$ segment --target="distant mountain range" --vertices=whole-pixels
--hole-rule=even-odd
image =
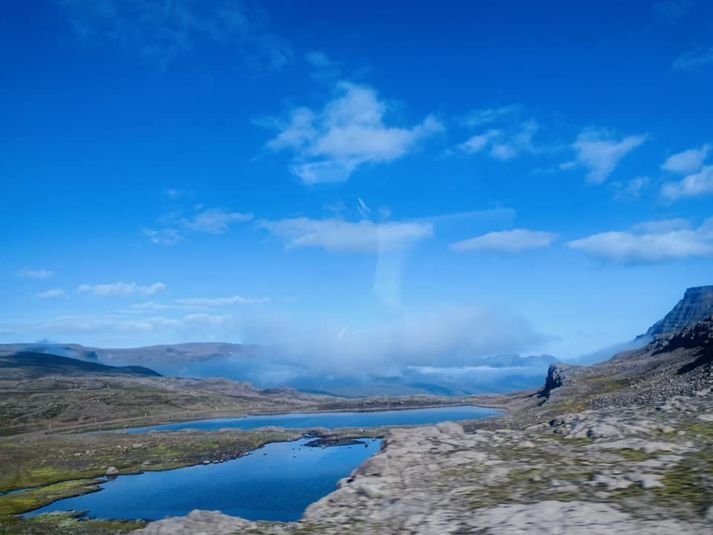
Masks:
[[[310,370],[280,359],[274,349],[266,346],[210,342],[198,342],[123,349],[88,347],[76,344],[55,344],[45,343],[0,345],[0,355],[21,352],[27,352],[79,359],[88,362],[117,367],[144,366],[164,375],[192,378],[223,378],[250,382],[260,388],[289,387],[308,392],[321,393],[351,397],[381,395],[412,395],[416,394],[459,395],[497,393],[534,388],[540,385],[550,365],[560,363],[558,359],[550,355],[523,356],[510,354],[485,356],[471,360],[468,365],[459,367],[407,366],[389,374],[367,373],[360,375],[315,373]],[[642,347],[656,337],[672,332],[710,317],[713,313],[713,285],[688,289],[679,303],[661,320],[652,325],[645,334],[632,341],[600,350],[582,358],[578,362],[583,364],[604,361],[616,353]]]

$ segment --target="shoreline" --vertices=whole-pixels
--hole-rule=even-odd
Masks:
[[[214,411],[198,411],[194,413],[182,411],[173,415],[140,416],[95,422],[74,424],[63,426],[54,426],[50,429],[40,429],[18,433],[0,434],[0,440],[15,437],[38,435],[43,435],[102,432],[121,431],[128,428],[145,427],[183,423],[193,421],[227,419],[235,419],[256,416],[270,416],[296,414],[364,413],[442,408],[462,406],[472,406],[488,409],[494,409],[508,413],[509,397],[514,394],[503,394],[490,396],[484,399],[457,398],[453,400],[431,400],[427,403],[420,404],[418,400],[401,402],[394,405],[388,405],[323,408],[313,406],[307,407],[291,407],[286,410],[281,409],[260,411],[239,412],[222,410]],[[132,425],[123,425],[130,421]],[[364,398],[370,400],[374,398]]]

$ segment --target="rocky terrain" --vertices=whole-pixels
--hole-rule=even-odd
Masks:
[[[687,289],[683,297],[669,313],[661,320],[657,322],[649,328],[646,334],[653,337],[672,332],[687,326],[704,320],[713,314],[713,286],[701,286]]]
[[[177,533],[304,534],[308,533],[499,534],[631,534],[708,534],[713,528],[713,400],[710,387],[691,397],[673,397],[663,406],[605,409],[574,413],[520,429],[502,428],[467,432],[458,424],[443,424],[425,429],[391,431],[386,449],[362,466],[352,478],[343,482],[340,489],[309,508],[301,522],[292,524],[252,523],[214,513],[196,512],[188,517],[152,523],[142,531],[143,535]]]
[[[382,430],[384,449],[340,483],[336,491],[310,506],[299,523],[251,522],[210,511],[196,511],[187,516],[145,524],[79,520],[69,515],[50,515],[27,521],[0,517],[0,533],[113,533],[135,531],[136,535],[189,534],[340,534],[344,533],[445,534],[707,534],[713,532],[713,316],[709,315],[655,336],[650,344],[593,366],[551,365],[541,389],[504,396],[468,398],[469,402],[501,407],[508,412],[503,417],[460,425],[451,423],[419,428]],[[117,465],[120,473],[226,460],[267,441],[289,438],[272,435],[231,432],[109,437],[105,435],[22,435],[0,440],[0,473],[7,489],[38,484],[38,490],[0,496],[6,513],[31,509],[33,504],[90,491],[109,461]],[[196,404],[235,403],[231,410],[261,407],[273,395],[277,405],[292,396],[292,406],[329,410],[352,408],[373,409],[448,402],[434,398],[348,400],[296,394],[291,391],[264,391],[229,381],[195,381],[112,373],[81,378],[53,375],[0,382],[7,392],[0,409],[14,418],[22,417],[28,407],[50,408],[77,394],[92,403],[66,405],[58,414],[66,415],[68,405],[84,417],[96,403],[110,407],[137,406],[137,399],[177,407],[183,419]],[[700,315],[689,306],[709,291],[688,291],[669,325]],[[348,437],[337,434],[321,437],[322,445],[342,443]],[[12,399],[33,400],[14,413],[7,411]],[[132,401],[104,398],[128,389]],[[31,445],[46,445],[39,458]],[[169,419],[171,412],[157,412],[158,419]],[[58,397],[45,397],[58,388]]]
[[[196,511],[189,516],[151,523],[139,532],[144,535],[183,534],[305,534],[309,533],[490,534],[708,534],[713,532],[713,317],[661,336],[642,349],[618,355],[610,361],[593,367],[552,366],[543,389],[508,398],[509,417],[469,425],[443,424],[433,427],[389,431],[383,450],[341,483],[338,490],[310,507],[300,522],[287,524],[250,522],[211,512]]]

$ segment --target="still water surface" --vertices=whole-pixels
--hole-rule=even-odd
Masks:
[[[204,431],[214,431],[227,428],[254,429],[273,426],[287,428],[307,429],[320,427],[332,429],[347,428],[367,428],[391,426],[430,425],[446,421],[459,421],[480,419],[497,415],[498,410],[473,406],[453,406],[449,407],[363,412],[298,413],[254,416],[239,418],[200,420],[146,427],[130,428],[127,432],[137,434],[153,431],[175,431],[189,429]]]
[[[378,452],[382,441],[367,439],[356,445],[339,446],[323,448],[305,446],[309,439],[302,439],[297,441],[269,444],[244,457],[220,464],[202,465],[161,472],[148,472],[137,475],[120,476],[103,484],[100,492],[59,501],[32,512],[28,516],[55,511],[86,511],[91,518],[159,520],[170,516],[183,516],[195,509],[212,510],[253,520],[292,521],[299,519],[308,505],[335,490],[339,479],[347,476],[368,458]]]
[[[172,516],[183,516],[195,509],[215,510],[253,520],[289,521],[298,520],[309,505],[336,489],[337,483],[380,449],[382,440],[365,439],[358,444],[323,448],[305,446],[309,439],[301,439],[297,441],[269,444],[244,457],[220,464],[202,465],[161,472],[122,476],[103,483],[99,492],[59,501],[32,512],[27,516],[56,511],[84,511],[92,518],[157,520]],[[211,431],[227,428],[252,429],[270,426],[289,428],[360,428],[433,424],[445,421],[473,420],[498,415],[496,410],[472,406],[455,406],[438,408],[369,412],[297,413],[196,421],[129,429],[129,433],[138,434],[154,431],[178,431],[188,429]]]

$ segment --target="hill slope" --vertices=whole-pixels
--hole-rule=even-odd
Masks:
[[[117,367],[65,357],[41,353],[29,352],[21,352],[13,354],[0,355],[0,379],[26,379],[57,375],[67,376],[96,375],[126,375],[150,377],[160,377],[160,374],[148,368],[137,366],[129,366]]]

